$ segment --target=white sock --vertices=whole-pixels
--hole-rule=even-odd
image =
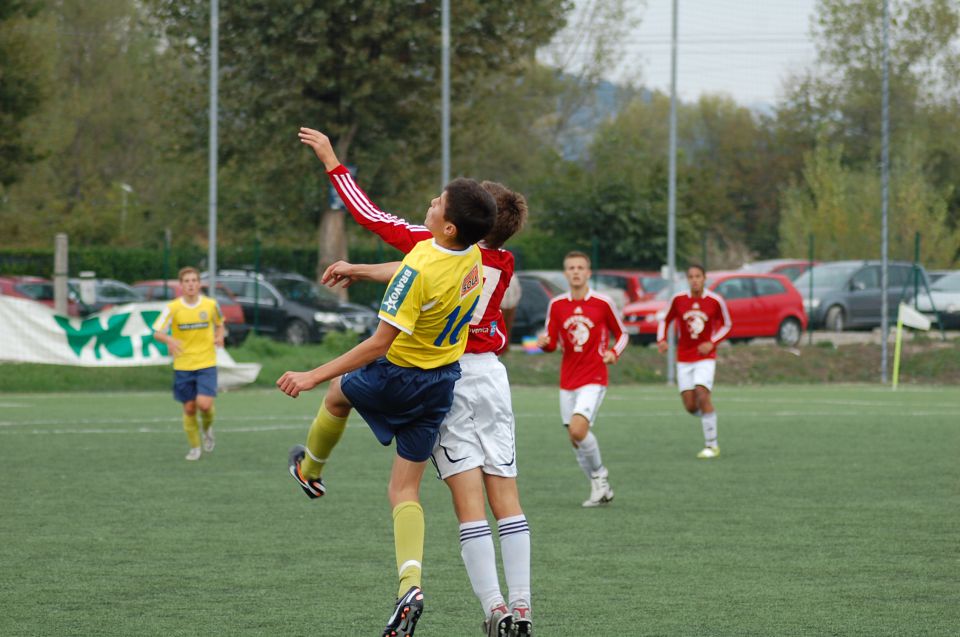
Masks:
[[[715,411],[708,414],[703,414],[701,418],[702,427],[705,441],[705,446],[712,447],[718,447],[717,419],[717,415]]]
[[[530,530],[524,514],[498,520],[498,525],[503,566],[508,589],[509,601],[511,605],[521,599],[531,604],[530,563]]]
[[[473,589],[482,606],[485,615],[489,615],[491,609],[504,603],[503,597],[500,590],[498,575],[496,567],[496,557],[490,528],[486,520],[460,523],[460,534],[461,554]]]
[[[585,438],[579,442],[579,446],[575,450],[578,462],[584,472],[588,478],[592,478],[599,470],[603,468],[598,442],[592,432],[588,432]]]

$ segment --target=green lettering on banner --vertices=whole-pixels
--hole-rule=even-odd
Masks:
[[[91,339],[95,339],[94,352],[97,359],[101,359],[101,348],[105,348],[112,356],[120,358],[133,358],[133,347],[131,338],[121,335],[122,330],[130,316],[129,314],[118,314],[108,318],[107,325],[105,329],[98,318],[85,319],[78,330],[74,329],[67,318],[59,316],[54,317],[56,321],[65,332],[70,347],[79,358],[82,350]]]
[[[168,356],[168,350],[166,344],[156,341],[153,336],[153,331],[148,335],[141,336],[141,350],[143,358],[150,358],[150,349],[154,348],[160,356]],[[141,316],[146,326],[152,326],[161,312],[159,311],[141,311]]]

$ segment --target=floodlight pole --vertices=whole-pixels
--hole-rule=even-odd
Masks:
[[[442,77],[442,119],[441,123],[442,131],[442,177],[441,191],[450,182],[450,24],[449,20],[450,8],[449,0],[442,0],[442,67],[441,71]]]
[[[668,286],[670,298],[673,298],[676,267],[676,170],[677,134],[677,44],[678,22],[678,0],[672,0],[671,66],[671,84],[669,134],[669,165],[668,188]],[[667,332],[668,349],[667,356],[667,384],[674,384],[676,380],[675,375],[675,353],[673,333],[672,329]]]
[[[210,10],[210,70],[209,93],[209,160],[208,171],[209,193],[208,224],[208,288],[211,298],[215,298],[217,267],[217,208],[218,142],[218,112],[219,16],[218,0],[211,0]]]
[[[888,221],[889,199],[889,29],[890,22],[889,0],[883,0],[883,45],[882,68],[882,149],[881,153],[882,193],[881,254],[882,261],[881,288],[881,383],[886,385],[888,377],[888,342],[889,323],[888,276],[888,250],[889,234]]]

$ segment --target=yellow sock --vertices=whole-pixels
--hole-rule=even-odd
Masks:
[[[411,586],[420,586],[425,527],[424,513],[420,503],[413,501],[399,503],[393,510],[396,559],[400,580],[398,597],[403,596]]]
[[[200,413],[203,430],[205,432],[211,427],[214,421],[215,415],[215,409],[213,405],[211,405],[210,409],[205,412],[201,410]]]
[[[198,448],[201,444],[198,423],[196,415],[191,415],[183,414],[183,426],[191,448]]]
[[[315,479],[320,477],[323,467],[331,451],[338,442],[342,435],[347,423],[347,417],[338,417],[329,413],[324,405],[322,405],[309,430],[306,447],[308,452],[300,464],[301,472],[305,478]]]

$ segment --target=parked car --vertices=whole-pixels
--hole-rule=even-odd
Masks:
[[[54,286],[52,281],[40,277],[28,276],[2,276],[0,280],[0,294],[14,297],[30,299],[52,308],[54,307]],[[80,316],[80,310],[76,299],[68,298],[67,307],[67,315],[72,316]]]
[[[739,270],[745,272],[760,273],[781,274],[794,281],[802,274],[808,270],[812,265],[816,265],[816,261],[792,259],[768,259],[744,264]]]
[[[564,291],[558,287],[548,279],[525,271],[514,274],[521,285],[522,293],[516,312],[510,336],[510,342],[519,343],[526,337],[535,336],[543,329],[550,300]]]
[[[776,337],[780,344],[793,347],[798,343],[808,323],[801,296],[786,276],[775,274],[754,274],[738,271],[734,272],[712,272],[707,275],[706,288],[717,293],[725,299],[733,323],[729,336],[732,341],[747,340],[757,337]],[[650,343],[655,342],[659,322],[665,317],[671,298],[669,290],[665,288],[653,300],[629,304],[624,309],[624,321],[627,331],[635,342]],[[685,281],[675,286],[674,293],[686,291],[688,287]]]
[[[221,283],[231,292],[243,309],[246,323],[252,326],[258,324],[258,332],[294,344],[321,341],[329,332],[352,330],[364,337],[371,335],[376,328],[378,321],[377,313],[368,307],[341,301],[333,292],[319,286],[301,275],[292,273],[275,273],[261,274],[240,270],[225,270],[218,274],[218,288]]]
[[[931,284],[935,283],[940,279],[958,271],[952,270],[931,270],[927,272],[928,280]]]
[[[940,278],[931,285],[929,295],[922,288],[916,298],[916,308],[926,315],[936,324],[938,314],[943,329],[960,329],[960,271],[955,271]]]
[[[620,290],[625,294],[626,302],[634,302],[652,299],[660,290],[667,286],[667,279],[663,278],[659,272],[653,271],[621,270],[602,269],[598,271],[595,275],[597,289],[602,291],[606,288],[614,288]]]
[[[229,290],[222,284],[218,282],[216,299],[220,306],[226,326],[226,343],[232,345],[239,345],[244,341],[250,329],[245,320],[243,309]],[[165,290],[163,280],[153,280],[137,282],[132,286],[141,296],[144,301],[167,301],[183,295],[178,279],[167,280]],[[201,292],[209,297],[209,287],[204,283],[201,287]]]
[[[835,332],[851,328],[872,328],[881,325],[882,296],[881,291],[881,261],[837,261],[819,264],[799,277],[794,284],[804,298],[804,303],[814,327],[824,327]],[[913,279],[913,264],[908,262],[888,262],[888,304],[890,315],[895,317],[896,307],[908,286],[912,291]],[[922,277],[926,280],[926,271],[918,265]],[[812,299],[810,292],[811,276],[813,285]]]
[[[138,302],[142,300],[139,294],[128,284],[112,279],[93,279],[94,299],[85,299],[82,293],[84,279],[70,278],[68,282],[69,292],[79,305],[81,315],[86,315],[101,311],[115,305]]]

